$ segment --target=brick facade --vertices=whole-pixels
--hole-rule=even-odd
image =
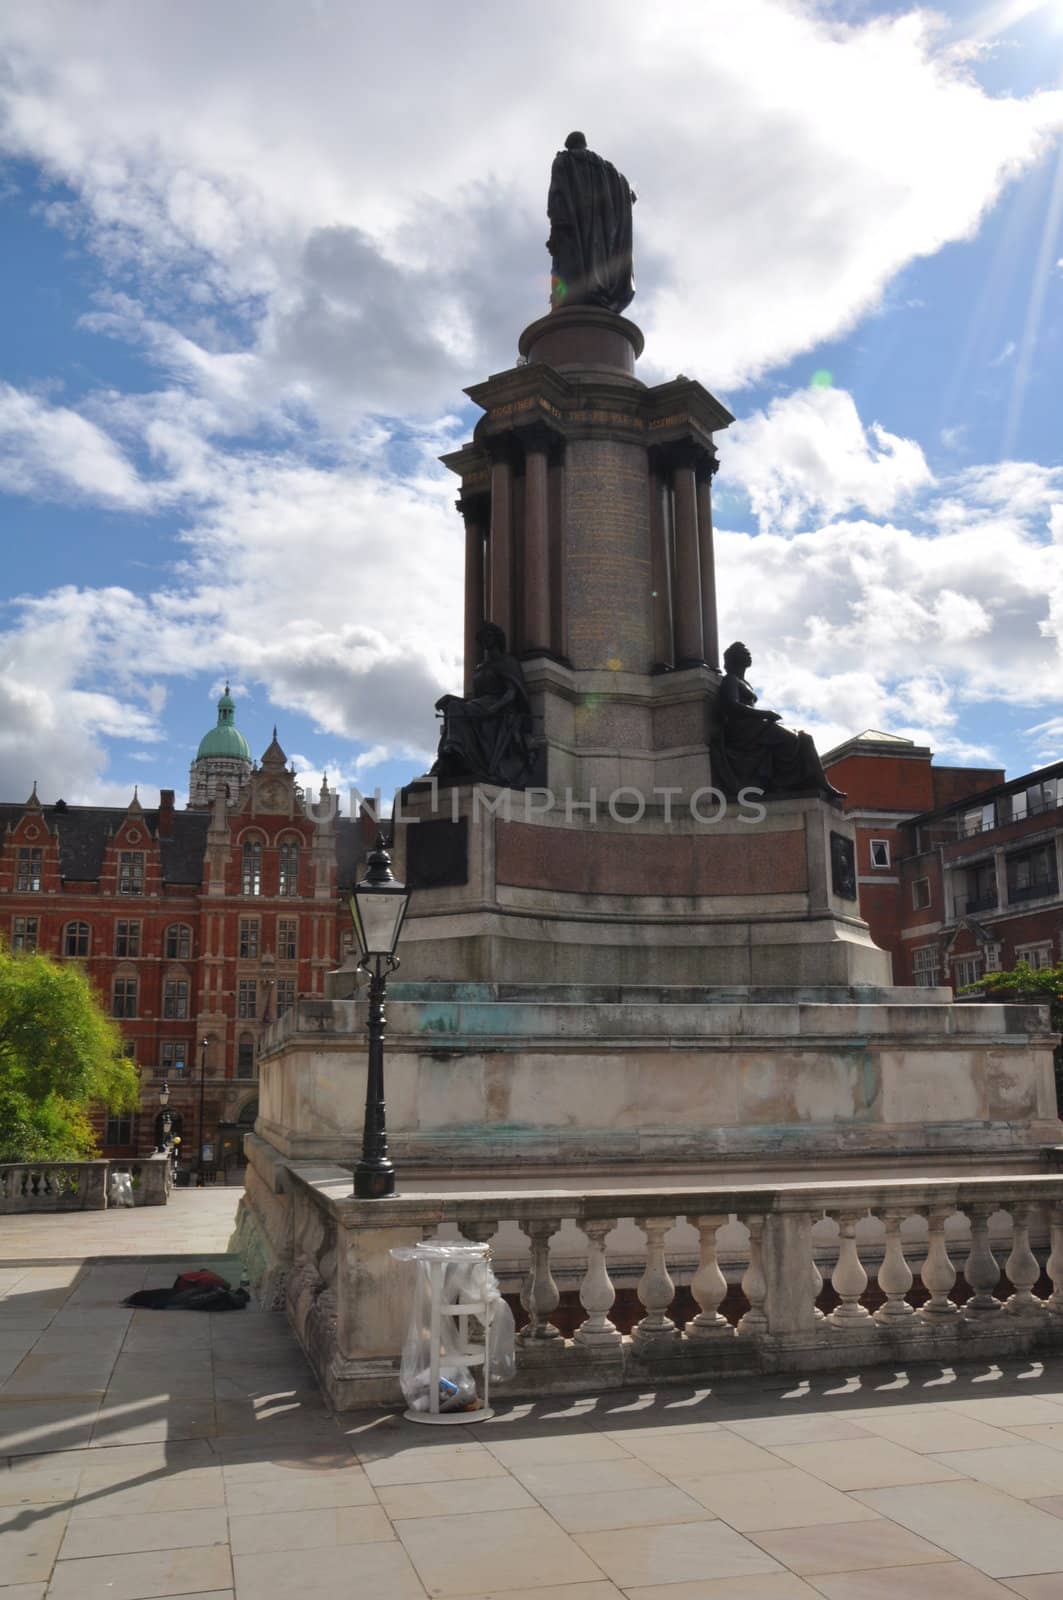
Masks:
[[[268,1022],[300,997],[323,994],[325,973],[337,966],[348,916],[336,892],[355,878],[361,851],[359,823],[335,815],[335,798],[324,783],[316,803],[303,795],[276,739],[235,793],[220,786],[210,807],[175,810],[173,791],[162,791],[159,809],[144,809],[135,796],[127,810],[42,803],[35,792],[24,805],[0,804],[0,938],[12,946],[82,962],[109,1013],[117,1020],[141,1073],[141,1110],[126,1121],[96,1119],[104,1155],[147,1154],[156,1144],[160,1120],[159,1089],[168,1082],[173,1132],[181,1134],[185,1164],[191,1166],[199,1139],[200,1076],[203,1066],[203,1134],[217,1161],[238,1148],[237,1126],[250,1127],[257,1109],[257,1041]]]
[[[1063,761],[1006,782],[1003,770],[935,767],[930,750],[894,736],[868,732],[828,753],[823,760],[832,782],[847,793],[846,809],[857,823],[859,900],[876,942],[893,954],[894,981],[904,985],[941,983],[959,988],[993,970],[1009,969],[1023,959],[1040,966],[1063,960]]]

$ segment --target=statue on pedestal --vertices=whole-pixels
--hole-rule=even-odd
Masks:
[[[625,178],[611,163],[588,149],[584,134],[573,131],[565,141],[565,149],[556,155],[552,167],[547,209],[552,231],[546,245],[552,256],[552,305],[555,309],[571,305],[594,305],[620,314],[634,297],[632,261],[632,207],[636,198]]]
[[[528,782],[535,756],[531,740],[532,717],[521,665],[507,650],[506,634],[498,625],[487,622],[478,629],[476,638],[483,654],[474,671],[470,698],[444,694],[435,704],[443,719],[437,758],[431,773],[444,781],[476,781],[518,789]]]
[[[720,689],[718,703],[720,731],[712,751],[714,783],[732,799],[744,788],[759,788],[766,798],[813,792],[835,801],[845,796],[830,784],[810,734],[781,727],[780,713],[757,707],[757,696],[744,678],[752,663],[751,654],[743,642],[735,641],[724,653],[725,674]]]

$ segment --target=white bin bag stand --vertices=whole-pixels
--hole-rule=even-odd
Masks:
[[[431,1424],[466,1424],[485,1420],[493,1414],[489,1404],[491,1381],[511,1376],[515,1369],[513,1317],[490,1266],[487,1243],[432,1241],[391,1251],[395,1259],[415,1262],[417,1275],[411,1320],[400,1363],[400,1383],[408,1408],[404,1415],[412,1421]],[[477,1392],[475,1369],[482,1369],[482,1387]]]

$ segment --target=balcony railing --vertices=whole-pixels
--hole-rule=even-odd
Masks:
[[[954,916],[958,918],[979,913],[984,913],[997,910],[998,904],[997,895],[995,891],[976,895],[960,895],[955,897],[954,904]]]
[[[361,1203],[350,1198],[350,1172],[300,1171],[290,1167],[295,1251],[286,1293],[288,1312],[337,1406],[398,1402],[398,1364],[409,1307],[409,1286],[389,1250],[435,1236],[490,1241],[495,1272],[523,1309],[513,1395],[621,1387],[649,1379],[687,1382],[722,1373],[828,1369],[886,1360],[989,1358],[1057,1343],[1063,1330],[1063,1175],[742,1187],[416,1197]],[[635,1321],[617,1314],[618,1296],[636,1302]]]
[[[1035,899],[1048,898],[1058,895],[1059,891],[1058,878],[1052,877],[1021,886],[1008,884],[1008,899],[1010,904],[1016,904]]]
[[[0,1165],[0,1214],[47,1211],[54,1212],[106,1209],[109,1203],[110,1177],[113,1172],[130,1173],[134,1205],[166,1204],[170,1188],[170,1167],[165,1157],[146,1159],[7,1163]]]

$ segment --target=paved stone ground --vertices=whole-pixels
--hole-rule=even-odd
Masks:
[[[731,1382],[716,1388],[504,1405],[494,1420],[463,1430],[428,1430],[389,1414],[330,1415],[283,1319],[253,1310],[218,1316],[123,1310],[118,1302],[135,1287],[169,1282],[180,1265],[240,1270],[225,1251],[236,1195],[210,1190],[178,1193],[165,1210],[0,1220],[0,1600],[121,1600],[194,1594],[255,1600],[326,1592],[337,1600],[486,1600],[811,1600],[1063,1598],[1063,1363],[867,1373],[802,1381]]]

